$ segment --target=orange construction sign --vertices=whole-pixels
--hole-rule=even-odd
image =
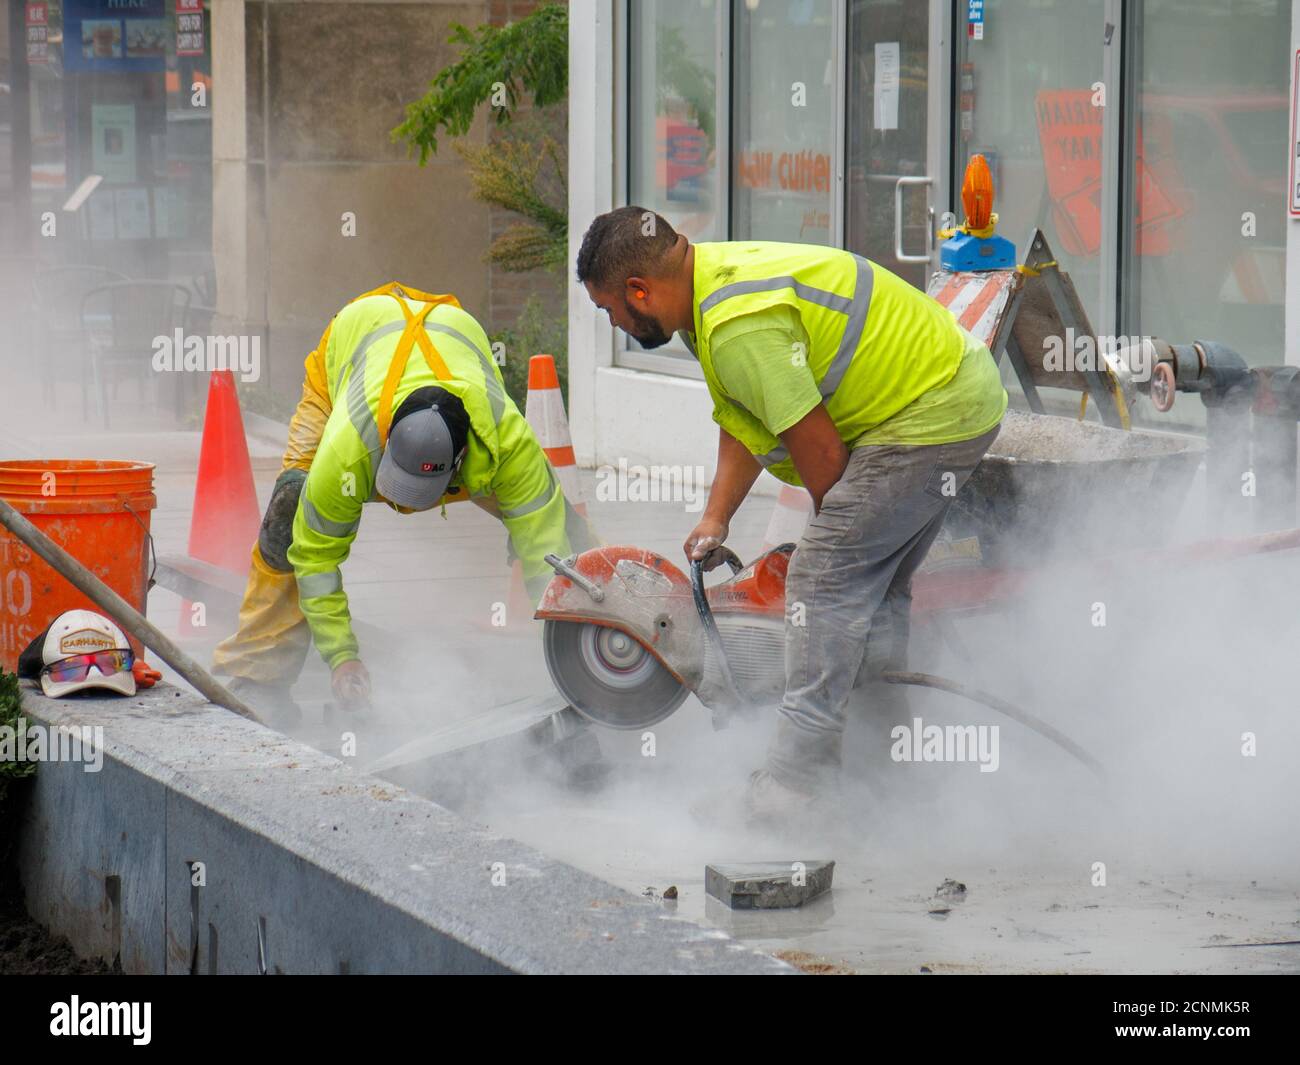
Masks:
[[[1072,90],[1043,90],[1036,95],[1035,108],[1053,221],[1063,250],[1072,256],[1093,257],[1101,248],[1102,147],[1104,107],[1094,106],[1092,89]],[[1170,253],[1169,224],[1184,213],[1165,188],[1171,175],[1158,182],[1147,163],[1141,126],[1135,135],[1137,188],[1135,197],[1137,254],[1162,255]]]

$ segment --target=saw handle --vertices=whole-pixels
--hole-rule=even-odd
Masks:
[[[718,545],[707,552],[701,560],[692,560],[692,573],[697,562],[701,567],[702,572],[708,572],[723,563],[727,564],[733,576],[738,573],[744,568],[744,564],[734,551],[724,545]]]
[[[552,553],[544,555],[544,561],[548,563],[557,575],[563,576],[585,591],[594,602],[601,602],[604,598],[604,591],[596,584],[580,573],[568,560],[564,560]]]

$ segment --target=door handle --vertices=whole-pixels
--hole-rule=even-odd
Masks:
[[[904,176],[898,178],[895,184],[895,256],[897,261],[905,263],[929,263],[933,257],[934,241],[932,228],[927,225],[926,255],[908,255],[903,248],[903,190],[905,186],[924,186],[933,184],[933,178],[926,176]]]

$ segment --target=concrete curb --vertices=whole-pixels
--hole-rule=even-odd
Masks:
[[[131,973],[492,973],[793,973],[784,963],[520,844],[470,824],[446,809],[295,741],[163,684],[130,698],[49,699],[27,688],[23,702],[31,723],[55,730],[102,726],[102,769],[88,773],[82,760],[41,763],[18,844],[26,902],[34,917],[70,939],[80,953],[113,959]],[[204,886],[192,885],[193,862],[203,862]]]

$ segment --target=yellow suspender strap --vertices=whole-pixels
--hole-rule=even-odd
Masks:
[[[406,325],[394,352],[380,397],[377,421],[378,434],[381,447],[385,447],[393,413],[393,402],[398,385],[403,375],[413,347],[418,344],[428,366],[439,380],[448,380],[452,378],[450,371],[432,343],[424,326],[424,320],[434,307],[447,302],[455,303],[455,297],[437,297],[432,301],[424,304],[417,313],[412,313],[405,299],[394,295],[406,319]]]

